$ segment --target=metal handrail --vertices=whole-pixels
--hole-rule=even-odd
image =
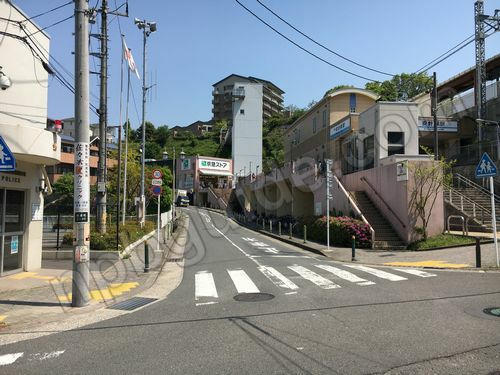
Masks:
[[[491,215],[491,210],[479,204],[458,191],[450,187],[448,191],[445,191],[445,201],[446,199],[446,193],[448,194],[449,200],[448,198],[449,203],[468,216],[471,216],[464,211],[464,201],[468,202],[468,203],[472,204],[472,210],[473,208],[472,216],[475,220],[477,218],[476,211],[477,211],[476,206],[481,210],[481,223],[484,224],[485,212]],[[460,197],[460,207],[453,203],[453,198],[452,193]]]
[[[456,177],[460,185],[461,181],[462,182],[467,186],[469,186],[484,193],[485,194],[486,194],[489,198],[491,194],[489,190],[480,185],[476,183],[464,176],[458,173],[453,174],[454,179]],[[500,202],[500,198],[497,194],[494,195],[495,201]]]
[[[355,213],[356,214],[360,217],[363,222],[369,227],[371,235],[372,243],[372,247],[375,241],[375,231],[374,229],[365,217],[359,208],[356,204],[354,200],[344,187],[336,175],[332,175],[338,187],[341,191],[347,198],[349,203],[353,209]]]
[[[368,186],[372,189],[377,196],[393,215],[400,223],[403,227],[404,228],[406,228],[406,225],[404,223],[397,215],[387,203],[381,196],[371,183],[370,183],[364,176],[360,178],[362,181],[366,182]]]
[[[219,196],[213,191],[212,187],[208,187],[209,192],[214,196],[219,203],[219,204],[222,203],[222,204],[226,209],[228,206],[228,204]]]

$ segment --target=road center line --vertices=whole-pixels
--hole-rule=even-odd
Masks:
[[[0,357],[0,366],[3,366],[12,364],[18,359],[24,355],[24,352],[20,352],[18,353],[14,353],[2,355]]]
[[[259,266],[261,266],[261,263],[255,259],[249,254],[247,253],[241,248],[237,245],[230,239],[221,231],[212,224],[215,230],[220,234],[231,244],[241,252],[248,258],[258,265]]]

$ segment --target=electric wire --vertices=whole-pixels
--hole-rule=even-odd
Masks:
[[[390,76],[394,76],[395,74],[388,73],[380,70],[375,69],[359,63],[351,59],[346,57],[322,44],[303,32],[299,29],[286,20],[259,0],[256,0],[259,4],[287,25],[300,34],[315,44],[338,57],[353,64],[368,70],[384,75]]]
[[[29,21],[34,19],[52,12],[62,8],[73,3],[73,1],[68,1],[68,2],[56,7],[49,10],[36,15],[29,18],[26,18],[26,20],[22,22],[24,22]]]
[[[74,14],[71,15],[61,20],[51,24],[36,31],[30,34],[30,36],[34,35],[40,32],[57,25],[62,23],[74,17]]]
[[[366,77],[343,68],[336,65],[326,60],[312,52],[307,49],[291,39],[279,31],[256,14],[248,8],[238,0],[235,0],[235,2],[252,15],[262,23],[286,40],[308,54],[328,65],[333,67],[348,74],[362,79],[367,81],[374,82],[380,82],[380,81]]]

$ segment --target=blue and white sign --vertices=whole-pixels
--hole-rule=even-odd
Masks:
[[[438,119],[437,132],[458,132],[458,122],[446,119]],[[434,123],[432,118],[420,117],[418,123],[418,131],[426,131],[430,132],[434,131]]]
[[[330,138],[331,140],[335,139],[348,132],[351,128],[350,120],[349,118],[347,119],[341,123],[335,126],[330,129]]]
[[[17,234],[16,236],[11,236],[11,249],[10,253],[12,254],[16,254],[18,253],[19,245],[18,247],[19,241]]]
[[[487,153],[485,152],[477,165],[475,174],[476,178],[480,178],[493,177],[497,175],[497,167]]]
[[[15,171],[16,167],[16,162],[13,154],[1,136],[0,137],[0,172],[7,171]]]

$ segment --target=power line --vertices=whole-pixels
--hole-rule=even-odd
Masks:
[[[379,81],[372,79],[366,77],[355,73],[348,70],[340,67],[324,59],[305,48],[286,36],[268,23],[261,18],[244,5],[238,0],[235,0],[235,2],[256,18],[262,23],[264,24],[276,33],[303,51],[319,60],[333,67],[346,73],[368,81],[375,82],[379,82]]]
[[[70,1],[54,8],[36,15],[29,18],[26,18],[26,21],[22,21],[24,22],[29,21],[34,19],[52,12],[62,8],[73,3],[73,1]]]
[[[72,14],[72,15],[54,23],[40,29],[36,31],[29,35],[31,36],[36,34],[47,29],[57,25],[66,21],[74,17],[74,14]]]
[[[259,4],[275,16],[294,30],[309,40],[322,48],[338,57],[339,57],[353,64],[368,70],[381,74],[393,77],[395,74],[385,72],[366,66],[346,57],[339,53],[332,50],[303,32],[286,20],[281,17],[281,16],[260,1],[260,0],[256,0]]]

